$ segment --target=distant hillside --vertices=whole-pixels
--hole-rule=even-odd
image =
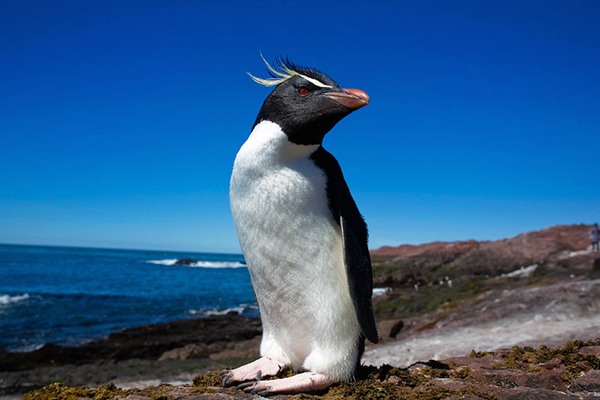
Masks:
[[[512,238],[494,241],[480,242],[475,240],[451,242],[436,242],[419,245],[401,245],[396,247],[384,246],[371,252],[373,257],[392,257],[396,262],[409,261],[414,265],[425,264],[447,265],[454,266],[460,269],[468,268],[474,272],[488,273],[493,272],[507,272],[518,267],[567,257],[573,252],[586,250],[589,246],[588,231],[591,226],[582,224],[575,225],[561,225],[548,228],[537,231],[524,233]]]

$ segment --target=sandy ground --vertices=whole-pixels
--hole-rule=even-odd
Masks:
[[[363,357],[363,363],[377,365],[388,364],[400,367],[406,367],[418,361],[423,361],[431,359],[437,360],[469,354],[471,350],[482,351],[493,351],[518,345],[522,346],[559,345],[569,340],[578,339],[583,340],[596,338],[600,336],[600,315],[592,317],[580,317],[563,320],[552,320],[534,315],[531,319],[516,318],[506,319],[497,324],[486,324],[479,326],[465,328],[453,329],[443,333],[417,336],[401,342],[381,345],[368,350]]]
[[[402,367],[408,366],[418,361],[433,359],[437,360],[465,355],[473,351],[492,351],[517,345],[525,346],[558,345],[573,339],[591,339],[600,337],[600,280],[577,281],[541,287],[505,290],[497,297],[487,298],[472,305],[466,312],[471,314],[451,321],[439,321],[434,330],[369,347],[362,358],[365,364],[379,365],[386,364]],[[509,299],[513,300],[513,307],[506,306]],[[473,321],[477,319],[484,319],[480,324]],[[486,321],[487,317],[500,317]]]

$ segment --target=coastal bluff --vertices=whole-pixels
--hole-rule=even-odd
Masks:
[[[375,287],[379,289],[373,303],[382,343],[367,345],[359,378],[356,382],[334,386],[324,393],[273,397],[279,399],[592,399],[600,397],[600,254],[590,251],[587,235],[589,224],[555,226],[497,241],[440,242],[411,246],[386,247],[372,251]],[[108,338],[77,347],[62,347],[50,344],[32,352],[17,353],[0,350],[0,399],[123,399],[136,400],[159,399],[249,399],[257,397],[232,388],[222,388],[216,372],[224,368],[232,368],[256,357],[261,333],[260,320],[229,314],[129,329],[111,334]]]

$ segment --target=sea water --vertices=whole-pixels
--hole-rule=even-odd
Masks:
[[[69,346],[74,346],[105,337],[109,334],[126,328],[222,313],[234,310],[248,316],[259,316],[247,269],[242,255],[180,252],[123,250],[11,245],[0,245],[0,347],[9,351],[31,351],[47,343]],[[198,261],[189,265],[177,265],[175,261],[186,258]]]

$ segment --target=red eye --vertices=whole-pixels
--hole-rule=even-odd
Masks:
[[[298,89],[298,93],[302,96],[305,96],[309,94],[310,92],[311,91],[307,88],[305,87],[301,87]]]

